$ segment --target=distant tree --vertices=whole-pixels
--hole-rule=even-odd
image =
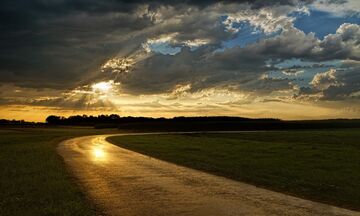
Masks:
[[[60,122],[61,117],[59,116],[51,115],[46,118],[46,123],[51,124],[59,124]]]
[[[120,116],[116,114],[111,114],[110,117],[110,119],[115,120],[121,119],[120,118]]]

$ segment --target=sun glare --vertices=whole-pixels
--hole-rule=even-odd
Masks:
[[[106,154],[104,150],[102,149],[104,148],[99,147],[95,147],[92,151],[93,156],[94,160],[101,160],[101,161],[105,159],[106,158]]]
[[[110,82],[98,82],[100,83],[96,83],[91,86],[94,91],[107,92],[112,89],[112,83]]]
[[[95,149],[94,152],[95,157],[99,157],[97,158],[102,157],[104,156],[104,151],[101,149]]]

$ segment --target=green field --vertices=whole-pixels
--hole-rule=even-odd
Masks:
[[[96,130],[88,128],[15,128],[11,129],[0,128],[0,200],[0,216],[11,215],[94,215],[97,213],[91,204],[82,193],[74,180],[64,165],[61,158],[56,152],[56,146],[63,140],[72,137],[94,134],[98,134],[118,132],[118,130],[113,131],[109,130]]]
[[[234,134],[199,134],[165,135],[121,136],[107,138],[113,143],[122,147],[164,160],[223,176],[257,185],[263,187],[314,200],[354,209],[360,210],[360,129],[343,129],[339,130],[271,132],[246,132]]]

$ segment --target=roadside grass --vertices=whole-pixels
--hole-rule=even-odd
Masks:
[[[234,134],[219,133],[213,134],[153,135],[129,136],[122,136],[108,137],[109,141],[125,148],[160,159],[211,173],[246,182],[273,190],[309,199],[353,209],[360,210],[360,129],[341,129],[337,130],[257,132],[245,132]]]
[[[95,134],[99,134],[119,132],[118,130],[97,130],[88,128],[70,127],[61,127],[59,128],[0,128],[0,216],[11,215],[93,215],[97,214],[92,205],[81,191],[69,172],[64,165],[61,157],[56,154],[56,147],[61,141],[71,137]]]

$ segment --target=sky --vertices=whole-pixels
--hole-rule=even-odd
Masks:
[[[116,113],[122,116],[141,116],[162,117],[185,116],[238,116],[258,118],[303,119],[360,118],[360,0],[271,0],[267,1],[253,0],[228,1],[162,0],[147,1],[143,0],[2,0],[0,9],[0,118],[11,119],[24,119],[28,121],[43,121],[50,114],[65,116],[83,114],[92,115]]]

